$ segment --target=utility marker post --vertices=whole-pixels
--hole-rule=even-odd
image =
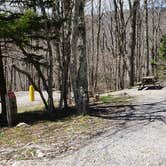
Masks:
[[[34,94],[35,91],[33,86],[31,84],[29,87],[29,99],[32,103],[35,99],[35,92]]]

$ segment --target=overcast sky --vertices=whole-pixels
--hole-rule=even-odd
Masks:
[[[102,0],[102,9],[108,11],[112,10],[113,8],[113,0]],[[90,13],[91,7],[91,2],[88,2],[86,6],[86,12],[89,13]],[[98,4],[99,0],[94,0],[94,13],[96,8],[96,12],[98,8]],[[124,0],[124,7],[127,8],[128,8],[128,0]]]
[[[102,9],[108,11],[113,10],[113,0],[102,0]],[[152,3],[152,1],[155,2],[155,6],[158,7],[162,4],[163,4],[163,7],[166,7],[166,0],[151,0]],[[86,12],[89,13],[90,13],[91,7],[90,3],[91,5],[90,1],[88,4],[87,2]],[[124,8],[128,9],[129,8],[128,4],[128,0],[123,0],[124,2]],[[94,7],[96,10],[97,12],[98,6],[97,8],[99,0],[94,0],[94,5],[95,3]],[[141,1],[141,5],[143,5],[144,0],[139,0]],[[150,4],[149,5],[150,7]]]

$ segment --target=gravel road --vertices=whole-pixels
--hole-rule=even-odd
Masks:
[[[161,90],[156,90],[138,91],[135,89],[125,90],[117,92],[111,94],[117,95],[121,95],[125,93],[131,96],[136,97],[131,105],[125,106],[125,112],[113,115],[112,113],[110,117],[104,117],[117,120],[122,124],[120,127],[116,127],[112,129],[106,133],[95,138],[91,140],[89,144],[77,151],[71,154],[66,154],[62,156],[56,157],[52,159],[41,159],[30,161],[17,161],[11,165],[16,166],[79,166],[166,166],[166,90],[165,88]]]
[[[40,96],[38,92],[35,92],[35,101],[31,102],[29,100],[29,92],[25,91],[21,91],[23,92],[15,92],[16,97],[17,99],[17,103],[18,107],[29,106],[33,106],[43,104]],[[54,100],[58,100],[60,96],[59,93],[60,92],[54,91],[53,94]],[[43,92],[43,94],[47,100],[47,93],[45,92]]]
[[[35,92],[35,101],[31,102],[29,99],[29,92],[27,91],[18,91],[20,92],[15,92],[16,97],[17,101],[17,104],[18,108],[30,106],[34,106],[43,104],[43,103],[40,96],[38,92]],[[59,100],[60,96],[60,93],[58,91],[54,91],[53,94],[54,100]],[[44,97],[47,99],[47,93],[45,92],[43,92]],[[0,113],[1,111],[1,105],[0,107]]]

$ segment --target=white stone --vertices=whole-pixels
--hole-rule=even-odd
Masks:
[[[23,122],[19,123],[16,127],[28,127],[31,126],[27,124]]]

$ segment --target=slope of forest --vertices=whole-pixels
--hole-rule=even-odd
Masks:
[[[124,15],[124,20],[120,20],[121,17],[119,11],[117,11],[117,21],[115,21],[115,13],[113,12],[100,13],[102,16],[100,20],[98,20],[98,16],[94,13],[93,23],[90,15],[86,16],[87,42],[88,68],[88,73],[89,83],[91,87],[96,82],[96,78],[99,85],[97,86],[99,91],[104,90],[102,89],[109,90],[123,89],[124,87],[128,87],[129,83],[129,69],[130,65],[129,58],[130,60],[129,51],[130,47],[129,41],[130,35],[130,12],[125,9],[122,14]],[[135,82],[139,81],[141,77],[146,76],[147,72],[147,48],[149,53],[149,65],[150,75],[154,74],[151,64],[155,61],[157,61],[158,54],[158,50],[160,43],[160,39],[166,32],[165,28],[166,24],[165,17],[166,19],[166,8],[157,8],[153,9],[149,9],[148,22],[148,37],[149,45],[146,49],[146,31],[145,14],[144,9],[140,9],[137,14],[138,19],[137,24],[136,41],[135,60]],[[29,64],[25,64],[21,62],[9,58],[4,60],[5,68],[5,73],[7,81],[7,86],[16,91],[24,90],[28,90],[30,83],[27,77],[16,71],[12,66],[13,63],[21,68],[25,67],[27,71],[30,71],[32,77],[35,81],[41,85],[41,88],[44,88],[33,66]],[[53,85],[56,90],[59,90],[59,81],[58,64],[55,56],[55,61],[53,77]],[[11,57],[16,56],[16,60],[22,57],[20,50],[14,51],[16,49],[12,50],[9,53]],[[46,76],[47,72],[43,68],[43,72]],[[123,50],[118,50],[121,49],[118,45],[122,45]],[[123,43],[118,43],[121,41]],[[126,26],[122,24],[126,24]],[[121,26],[123,29],[121,30]]]
[[[0,132],[0,165],[25,166],[37,165],[84,166],[125,166],[166,165],[166,89],[163,85],[166,85],[166,0],[107,0],[108,5],[104,6],[105,0],[0,0],[0,7]],[[87,14],[85,9],[89,5]]]
[[[101,90],[105,89],[112,90],[122,89],[129,86],[130,78],[129,74],[131,65],[130,60],[130,50],[131,46],[130,39],[131,30],[130,19],[130,11],[124,10],[121,14],[118,8],[117,13],[113,12],[100,13],[94,16],[93,20],[89,15],[87,21],[87,37],[89,61],[89,82],[91,87],[95,79],[95,75],[94,73],[98,72],[98,88]],[[143,76],[152,75],[158,76],[157,66],[153,65],[154,64],[160,63],[159,49],[160,45],[160,41],[162,37],[166,32],[165,28],[166,24],[165,18],[166,18],[166,8],[156,8],[148,10],[148,23],[146,23],[145,11],[144,7],[137,11],[136,34],[136,41],[134,66],[135,75],[134,79],[135,83],[140,81]],[[99,14],[102,17],[99,19]],[[99,41],[99,45],[97,46],[98,41]],[[96,67],[99,69],[96,71]]]
[[[66,1],[57,0],[59,1],[44,1],[35,3],[32,1],[11,1],[11,3],[1,2],[0,27],[0,35],[1,39],[0,46],[0,60],[1,64],[0,73],[2,87],[0,87],[3,112],[5,112],[5,95],[8,90],[19,91],[27,91],[31,83],[40,95],[44,105],[47,111],[54,112],[55,108],[53,94],[53,90],[60,90],[60,95],[59,108],[67,109],[71,99],[76,105],[77,109],[86,114],[88,110],[89,100],[89,96],[93,96],[97,93],[122,89],[136,85],[145,76],[153,75],[157,77],[161,76],[163,70],[158,71],[161,60],[159,49],[161,45],[161,40],[165,33],[165,21],[166,9],[163,7],[165,2],[158,2],[158,7],[155,6],[156,1],[151,1],[145,0],[143,4],[138,0],[132,1],[128,1],[129,7],[127,10],[122,0],[110,1],[110,12],[104,10],[102,0],[99,0],[97,4],[92,0],[87,2],[90,4],[90,15],[85,15],[85,6],[86,2],[82,0]],[[43,96],[43,90],[45,90],[48,96]]]

